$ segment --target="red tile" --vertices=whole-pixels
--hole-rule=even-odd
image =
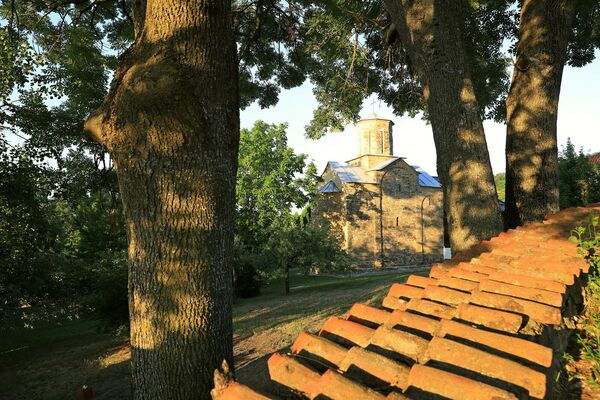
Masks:
[[[383,300],[382,302],[382,306],[388,309],[394,310],[399,309],[403,310],[406,309],[408,303],[406,300],[395,297],[390,296],[386,296]]]
[[[320,379],[303,388],[303,392],[308,393],[310,399],[314,399],[320,396],[324,396],[329,399],[334,400],[349,400],[354,399],[359,400],[385,400],[385,396],[370,389],[333,371],[329,370],[322,375]]]
[[[543,399],[546,392],[546,378],[544,374],[522,365],[516,362],[446,339],[434,337],[431,341],[427,353],[429,359],[453,365],[487,376],[520,386],[528,391],[530,396],[537,399]]]
[[[361,320],[368,321],[380,325],[386,323],[392,314],[389,312],[373,307],[356,303],[358,304],[354,304],[348,313],[347,319],[355,318]]]
[[[414,314],[406,311],[400,310],[395,310],[389,320],[388,319],[388,324],[392,327],[399,325],[427,333],[431,335],[437,330],[439,323],[437,320],[419,315]]]
[[[503,311],[486,308],[470,304],[460,304],[457,309],[456,317],[462,320],[470,322],[475,324],[502,331],[511,333],[515,333],[519,331],[523,321],[522,317],[519,315]]]
[[[488,275],[475,272],[469,271],[459,268],[452,268],[449,272],[449,276],[457,278],[467,280],[475,282],[479,282],[482,280],[487,279]]]
[[[347,350],[343,347],[324,338],[306,332],[302,332],[291,347],[291,352],[294,354],[308,353],[324,359],[334,365],[339,365],[346,356]]]
[[[318,373],[298,362],[291,357],[279,354],[280,353],[275,353],[268,359],[268,367],[271,380],[295,390],[302,391],[304,387],[313,382],[315,382],[321,377]]]
[[[419,287],[424,288],[427,286],[432,285],[437,285],[438,281],[435,279],[416,275],[413,275],[409,276],[406,283],[410,285]]]
[[[407,305],[406,309],[409,310],[415,311],[422,314],[434,316],[440,318],[452,318],[455,313],[455,307],[448,306],[430,301],[425,299],[412,299]]]
[[[422,292],[422,298],[424,298],[443,303],[448,304],[455,306],[462,303],[469,303],[470,294],[455,290],[443,287],[435,286],[429,286]]]
[[[536,321],[541,323],[558,325],[562,322],[561,309],[509,296],[478,291],[474,291],[470,300],[471,303],[487,307],[494,308],[524,314]]]
[[[405,356],[413,360],[418,361],[421,359],[426,349],[428,344],[427,340],[413,334],[383,326],[380,326],[375,332],[375,333],[371,339],[371,344],[397,353]]]
[[[476,282],[466,280],[447,276],[439,279],[439,286],[447,287],[467,292],[470,292],[478,288],[478,283]]]
[[[546,304],[557,307],[561,307],[563,303],[563,296],[559,293],[538,289],[513,285],[505,283],[489,280],[480,281],[479,290],[487,292],[501,294]]]
[[[506,391],[477,381],[424,365],[414,365],[410,372],[408,380],[409,385],[418,389],[441,396],[448,399],[465,400],[517,400],[516,396]]]
[[[488,275],[496,271],[497,271],[497,269],[489,266],[484,265],[472,264],[470,263],[462,262],[458,264],[458,268],[462,269],[467,271],[476,272]]]
[[[248,387],[237,382],[233,382],[228,385],[226,389],[225,389],[217,395],[213,395],[213,400],[273,400],[275,397],[267,397],[258,393],[254,391]]]
[[[319,336],[323,336],[323,334],[327,332],[350,341],[362,347],[366,347],[369,343],[371,337],[374,332],[374,330],[363,325],[336,317],[331,317],[326,322],[320,331]]]
[[[470,341],[484,345],[535,363],[547,368],[551,367],[552,357],[552,349],[530,341],[523,339],[478,329],[465,324],[449,320],[442,320],[438,334],[441,337],[449,335],[466,339]]]
[[[421,288],[404,284],[394,283],[391,287],[388,293],[388,296],[399,298],[404,298],[409,299],[416,298],[420,298],[423,291]]]
[[[498,271],[492,274],[491,274],[489,278],[496,281],[507,283],[519,286],[546,290],[561,294],[566,293],[566,285],[559,282],[547,279],[533,277],[520,274],[512,273],[502,271]]]
[[[407,384],[409,370],[408,366],[387,358],[385,356],[357,347],[353,347],[348,352],[347,356],[340,366],[340,369],[345,372],[355,367],[387,383],[392,386],[397,387],[402,389],[406,388]]]

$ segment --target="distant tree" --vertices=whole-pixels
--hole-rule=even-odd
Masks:
[[[276,264],[275,275],[282,274],[284,279],[284,289],[286,294],[290,294],[290,269],[294,268],[306,274],[310,272],[318,273],[322,272],[343,271],[350,267],[350,258],[340,247],[338,240],[333,236],[327,227],[317,227],[311,224],[303,225],[301,215],[296,213],[288,224],[273,227],[266,249],[267,253],[272,256],[271,260]]]
[[[251,252],[258,251],[268,240],[270,227],[291,217],[293,209],[300,209],[306,206],[315,190],[316,173],[312,164],[306,165],[306,154],[296,154],[292,148],[288,146],[286,132],[287,124],[269,124],[258,120],[251,129],[242,129],[240,133],[240,143],[239,162],[236,185],[236,236],[239,243]]]
[[[600,168],[590,162],[587,156],[581,148],[577,153],[575,147],[569,137],[565,146],[559,155],[559,175],[560,207],[565,208],[581,206],[600,201]]]
[[[306,156],[302,154],[297,155],[287,143],[286,124],[267,124],[258,120],[251,129],[242,129],[240,137],[240,150],[236,194],[237,198],[236,237],[237,260],[236,265],[236,284],[240,295],[247,296],[258,292],[257,275],[268,278],[284,275],[288,292],[289,290],[289,268],[297,268],[306,271],[312,266],[320,265],[321,269],[328,270],[337,267],[343,258],[338,243],[332,239],[326,229],[316,229],[310,225],[310,203],[317,190],[318,176],[314,163],[306,164]],[[300,214],[294,211],[302,208]]]
[[[506,178],[506,174],[504,173],[499,173],[495,175],[494,176],[495,183],[497,189],[498,197],[501,201],[505,201],[505,192]]]
[[[55,279],[57,246],[54,236],[58,234],[53,228],[51,212],[44,200],[48,193],[49,188],[45,185],[43,169],[39,168],[18,149],[13,152],[4,152],[0,157],[0,320],[6,313],[22,306],[35,305],[49,298],[56,288],[57,280]]]

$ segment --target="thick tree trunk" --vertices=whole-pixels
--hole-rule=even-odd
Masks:
[[[462,10],[463,2],[450,0],[385,0],[386,7],[391,16],[403,45],[422,84],[432,126],[437,155],[437,169],[444,189],[445,210],[447,215],[451,246],[454,252],[467,250],[474,245],[499,233],[503,228],[482,121],[474,91],[469,64],[466,58],[462,30]]]
[[[225,359],[233,366],[231,301],[232,297],[232,248],[239,126],[238,84],[236,53],[229,0],[162,1],[135,2],[136,42],[126,54],[100,111],[86,122],[86,133],[106,146],[115,160],[124,207],[129,239],[129,289],[131,334],[133,399],[210,399],[213,372]]]
[[[506,210],[507,224],[512,227],[529,222],[543,220],[545,215],[558,211],[559,205],[558,177],[557,118],[560,91],[563,69],[567,56],[567,47],[575,11],[574,0],[525,0],[522,4],[521,11],[519,41],[517,49],[517,58],[507,102],[506,181]]]

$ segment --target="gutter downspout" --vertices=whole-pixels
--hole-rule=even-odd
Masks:
[[[428,205],[431,206],[431,199],[429,195],[427,195],[422,199],[421,206],[421,252],[422,256],[421,259],[421,263],[424,264],[424,257],[425,259],[424,252],[424,202],[427,198],[429,200]]]

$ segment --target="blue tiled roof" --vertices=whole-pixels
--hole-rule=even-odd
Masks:
[[[435,178],[430,175],[425,171],[418,166],[413,165],[412,168],[419,173],[419,185],[425,187],[440,188],[442,187],[439,181]]]
[[[319,193],[334,193],[341,192],[341,191],[338,187],[333,180],[330,180],[319,189],[318,190]]]
[[[364,183],[377,184],[378,182],[374,179],[368,176],[363,169],[359,167],[355,167],[345,164],[340,163],[335,161],[329,161],[328,163],[336,172],[341,181],[347,183]]]

